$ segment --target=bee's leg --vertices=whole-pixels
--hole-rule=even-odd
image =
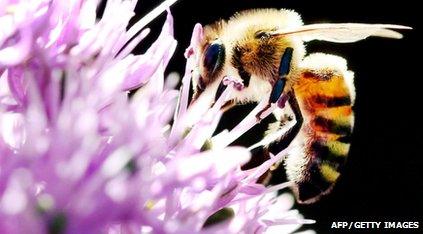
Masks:
[[[271,103],[269,102],[263,109],[259,111],[256,115],[257,122],[260,122],[262,120],[261,115],[271,107]]]
[[[245,164],[240,168],[243,170],[247,170],[258,167],[259,166],[264,162],[270,159],[270,155],[267,147],[263,146],[259,146],[251,150],[251,157],[250,161]],[[266,184],[268,184],[271,177],[271,173],[272,172],[268,171],[258,178],[257,183]]]
[[[252,157],[251,161],[244,165],[242,168],[243,170],[253,168],[258,166],[262,163],[270,158],[270,154],[271,152],[274,156],[289,146],[290,144],[295,138],[299,132],[302,126],[303,120],[299,106],[294,94],[292,90],[287,96],[288,96],[287,100],[294,114],[296,121],[295,125],[291,128],[283,135],[277,140],[273,142],[266,146],[262,146],[255,148],[251,151]],[[275,183],[280,183],[279,178],[272,178],[274,173],[278,174],[283,168],[277,162],[273,167],[261,176],[256,182],[264,184]]]
[[[289,47],[287,47],[284,52],[281,59],[279,68],[278,77],[278,78],[273,86],[272,90],[270,95],[268,104],[256,115],[257,120],[260,121],[262,113],[263,113],[270,108],[272,104],[277,103],[280,98],[284,90],[286,84],[287,78],[288,73],[289,75],[291,60],[292,60],[293,48]],[[279,106],[283,106],[285,104],[279,103],[278,104]]]
[[[228,111],[230,109],[235,106],[236,106],[236,102],[233,100],[231,100],[227,102],[221,107],[221,111],[224,112]]]
[[[303,119],[297,100],[295,96],[294,91],[290,91],[287,95],[286,100],[293,111],[296,122],[294,126],[292,127],[283,135],[277,140],[273,142],[266,146],[262,146],[254,148],[251,152],[252,156],[250,161],[242,167],[243,170],[250,169],[258,166],[270,158],[270,154],[271,152],[274,156],[286,148],[287,148],[297,135],[302,127]],[[272,179],[273,171],[277,171],[281,170],[280,164],[276,163],[274,166],[274,168],[269,170],[260,177],[257,181],[258,183],[267,184],[272,181],[278,183],[277,178]]]
[[[295,96],[294,91],[290,91],[288,94],[288,102],[294,114],[296,122],[294,126],[290,129],[278,140],[269,144],[268,149],[271,153],[276,154],[283,150],[290,145],[290,144],[297,135],[299,132],[301,128],[303,123],[303,119],[299,105]]]

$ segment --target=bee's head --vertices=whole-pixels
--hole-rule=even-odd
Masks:
[[[194,99],[206,91],[210,90],[210,95],[216,95],[215,100],[219,95],[219,86],[225,77],[237,78],[242,81],[245,87],[244,92],[233,94],[234,99],[240,102],[257,101],[266,93],[270,91],[272,86],[277,79],[282,55],[288,47],[295,48],[292,60],[295,65],[304,55],[304,47],[301,40],[298,40],[293,37],[285,37],[274,33],[282,28],[293,27],[302,24],[301,20],[297,14],[293,12],[280,11],[273,9],[260,10],[243,12],[236,15],[228,21],[219,21],[204,28],[204,36],[198,48],[199,54],[196,70],[193,77],[194,89],[195,94]],[[286,84],[287,88],[291,87],[291,82],[289,79]]]
[[[196,64],[193,75],[194,95],[198,97],[202,93],[204,92],[206,88],[212,85],[218,78],[221,74],[225,63],[227,54],[226,47],[220,37],[222,31],[225,27],[226,23],[223,19],[212,24],[208,25],[201,29],[202,31],[202,36],[196,48],[198,52],[197,57]]]

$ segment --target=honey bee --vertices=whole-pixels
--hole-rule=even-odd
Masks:
[[[298,145],[298,150],[291,151],[285,159],[284,164],[288,180],[294,182],[293,190],[299,203],[313,203],[330,192],[338,178],[349,151],[354,120],[353,107],[355,97],[354,74],[348,70],[346,60],[334,55],[319,53],[306,55],[304,43],[313,40],[319,40],[340,43],[350,43],[374,36],[399,39],[403,36],[392,29],[411,29],[400,25],[345,23],[304,25],[299,14],[291,10],[263,9],[256,9],[237,13],[227,21],[221,20],[205,27],[201,41],[196,50],[199,51],[196,67],[193,72],[194,101],[203,93],[211,93],[217,100],[222,93],[222,81],[226,76],[240,80],[244,85],[244,89],[232,92],[227,108],[240,103],[258,102],[265,98],[269,99],[267,107],[258,113],[256,117],[261,120],[261,114],[272,105],[283,107],[287,103],[292,111],[296,123],[287,133],[265,147],[265,152],[277,153],[292,144]],[[279,121],[283,115],[275,111],[275,116]]]

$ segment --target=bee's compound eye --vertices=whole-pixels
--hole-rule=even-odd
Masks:
[[[222,67],[224,62],[225,56],[225,49],[224,45],[220,43],[214,42],[207,47],[205,52],[204,55],[204,66],[207,71],[211,73],[211,75],[212,75]]]

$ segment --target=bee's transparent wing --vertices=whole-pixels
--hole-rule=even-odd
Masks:
[[[412,29],[411,27],[399,25],[383,24],[372,24],[350,23],[336,23],[332,24],[326,23],[321,24],[316,24],[306,25],[293,29],[287,29],[279,30],[271,34],[278,35],[288,35],[295,34],[295,36],[301,37],[305,41],[317,40],[321,40],[339,43],[346,43],[355,42],[366,38],[372,36],[391,38],[398,39],[402,38],[402,34],[393,30],[394,29]]]

